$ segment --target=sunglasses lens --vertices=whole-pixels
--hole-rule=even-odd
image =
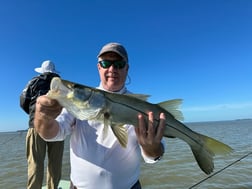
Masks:
[[[100,64],[102,68],[109,68],[113,63],[114,62],[103,60],[98,62],[100,63],[98,64]]]
[[[113,64],[115,68],[121,69],[125,67],[126,63],[127,62],[121,61],[116,61],[118,62],[114,62]]]
[[[126,63],[125,61],[113,61],[101,60],[103,61],[99,61],[99,64],[102,66],[100,67],[107,69],[105,68],[109,68],[113,63],[114,68],[121,69],[125,67]]]

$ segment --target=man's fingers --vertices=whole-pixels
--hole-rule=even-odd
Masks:
[[[148,115],[148,129],[147,134],[149,138],[153,138],[155,134],[155,131],[154,118],[153,112],[149,112]]]
[[[159,124],[157,130],[157,135],[155,136],[159,137],[157,138],[161,140],[162,139],[165,128],[166,118],[165,119],[165,114],[163,113],[161,113],[159,118],[160,120],[159,119]]]
[[[60,106],[57,100],[53,100],[53,99],[47,97],[47,96],[44,95],[37,98],[37,103],[42,105],[43,106]]]

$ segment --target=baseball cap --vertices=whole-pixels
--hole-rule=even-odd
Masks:
[[[121,56],[127,63],[128,61],[128,55],[126,49],[119,43],[112,42],[110,43],[109,43],[103,46],[99,53],[97,57],[99,58],[102,54],[109,52],[114,52]]]
[[[47,61],[43,61],[41,67],[35,68],[35,71],[39,73],[43,73],[41,74],[48,72],[55,73],[59,73],[59,72],[55,70],[55,66],[53,62],[49,60],[45,60]]]

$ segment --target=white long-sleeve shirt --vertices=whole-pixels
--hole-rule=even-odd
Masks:
[[[57,118],[60,127],[58,135],[50,140],[63,140],[71,133],[70,144],[71,182],[79,189],[95,189],[99,188],[108,189],[129,189],[136,183],[139,178],[140,172],[140,165],[142,156],[147,163],[154,163],[155,161],[145,156],[142,152],[135,133],[134,126],[130,125],[124,125],[128,133],[128,143],[126,148],[121,147],[118,141],[110,129],[109,129],[106,137],[104,139],[103,130],[104,124],[94,121],[86,120],[82,121],[75,118],[64,108],[62,112]]]

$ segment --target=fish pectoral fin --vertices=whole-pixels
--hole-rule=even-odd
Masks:
[[[175,119],[182,121],[184,120],[183,114],[182,113],[179,109],[180,104],[181,106],[182,100],[183,99],[172,99],[174,100],[163,101],[165,102],[158,103],[158,105],[166,110],[170,113],[175,117]]]
[[[114,134],[118,140],[122,147],[126,148],[128,141],[128,134],[126,129],[123,125],[123,124],[121,125],[111,125],[111,128]]]
[[[109,119],[104,118],[104,122],[103,135],[103,141],[108,135],[109,124],[110,126],[111,124],[111,120]]]

